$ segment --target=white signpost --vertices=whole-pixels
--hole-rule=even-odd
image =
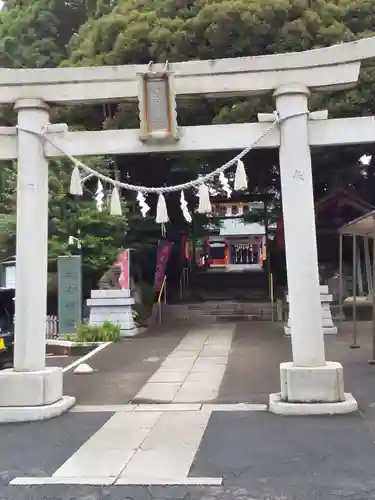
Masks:
[[[153,110],[157,130],[115,130],[88,132],[70,132],[66,125],[49,125],[49,106],[56,104],[95,104],[112,101],[135,100],[140,94],[140,74],[148,73],[147,66],[41,69],[0,69],[0,104],[14,104],[18,117],[18,128],[0,128],[0,159],[18,159],[17,211],[17,286],[14,369],[0,372],[0,422],[48,418],[60,414],[74,404],[74,398],[63,396],[61,368],[45,367],[45,324],[47,280],[48,159],[62,154],[38,136],[43,131],[57,145],[74,156],[90,155],[242,149],[254,142],[270,125],[266,121],[275,117],[260,115],[261,123],[187,127],[176,129],[174,119],[163,122],[157,111]],[[375,141],[375,117],[325,120],[325,112],[308,114],[308,91],[343,89],[353,87],[358,79],[361,60],[375,57],[375,37],[346,44],[306,52],[245,58],[175,63],[169,65],[155,64],[151,70],[162,77],[154,83],[153,92],[164,92],[161,81],[166,71],[173,76],[173,93],[177,98],[202,96],[219,98],[273,93],[281,123],[257,145],[262,148],[279,147],[291,322],[293,362],[281,364],[281,394],[270,395],[270,410],[279,413],[337,413],[353,411],[358,407],[355,400],[344,392],[342,366],[325,360],[319,286],[310,147],[343,144],[370,143]],[[159,105],[170,106],[167,94],[163,95]]]

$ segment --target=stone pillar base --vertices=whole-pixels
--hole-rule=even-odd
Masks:
[[[60,415],[72,407],[75,403],[75,398],[63,396],[63,375],[61,367],[46,367],[43,371],[19,372],[9,369],[0,371],[0,423],[11,422],[22,422],[47,419]]]
[[[97,326],[102,324],[107,321],[120,326],[120,333],[122,337],[131,337],[136,336],[139,332],[134,323],[132,311],[132,307],[135,301],[130,295],[130,290],[124,290],[93,290],[91,293],[91,298],[87,300],[87,304],[90,310],[89,324]]]
[[[293,362],[289,362],[280,364],[281,393],[275,394],[271,394],[269,408],[271,412],[280,414],[293,415],[324,414],[347,413],[355,411],[358,409],[357,403],[351,395],[344,393],[343,369],[341,364],[336,362],[326,362],[326,365],[321,367],[304,367],[294,366]]]
[[[351,394],[345,392],[345,400],[341,402],[335,403],[288,403],[281,400],[280,393],[270,394],[269,401],[269,412],[280,415],[298,416],[315,415],[324,415],[345,414],[354,412],[358,410],[358,406],[357,402]]]

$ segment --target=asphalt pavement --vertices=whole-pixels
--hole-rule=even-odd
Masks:
[[[94,460],[105,468],[113,458],[101,436],[114,443],[121,456],[121,449],[127,445],[124,426],[116,428],[116,418],[127,419],[121,412],[153,375],[160,370],[163,362],[176,348],[187,333],[186,327],[172,328],[106,348],[90,360],[90,364],[99,371],[93,376],[77,376],[70,372],[65,373],[66,394],[73,393],[78,399],[78,406],[74,411],[55,419],[43,422],[0,425],[0,500],[194,500],[375,500],[375,396],[374,387],[375,367],[368,364],[371,354],[371,329],[368,323],[359,324],[359,349],[350,349],[351,324],[344,324],[338,336],[326,338],[327,359],[341,361],[344,366],[346,390],[352,392],[359,402],[361,410],[351,415],[306,417],[280,417],[261,411],[241,411],[235,406],[238,402],[265,403],[269,393],[277,391],[279,386],[278,363],[291,358],[290,341],[283,336],[281,325],[240,323],[236,325],[226,371],[215,404],[215,408],[202,428],[202,436],[192,454],[186,482],[194,482],[194,478],[222,478],[221,484],[214,486],[181,484],[177,485],[142,485],[90,486],[88,478],[86,484],[48,484],[17,486],[9,484],[15,478],[43,478],[46,482],[74,456],[82,466],[88,443],[93,443]],[[171,425],[166,431],[164,443],[159,441],[154,460],[149,461],[149,473],[162,466],[171,442],[177,442],[176,454],[169,457],[172,470],[192,441],[192,428]],[[155,453],[158,423],[148,434],[148,440],[137,447],[139,454]],[[159,411],[161,423],[173,406],[149,405],[147,411]],[[63,358],[50,358],[48,364],[69,364],[74,360]],[[121,410],[108,411],[108,405],[120,405]],[[227,404],[230,411],[221,410],[220,404]],[[195,404],[191,403],[183,411],[189,412]],[[176,439],[176,433],[187,439]],[[131,426],[128,431],[130,440],[132,435]]]
[[[223,477],[223,484],[219,486],[106,486],[70,485],[8,486],[11,479],[17,476],[49,476],[114,414],[108,413],[72,413],[47,422],[1,426],[0,431],[0,498],[5,500],[128,500],[172,499],[227,500],[301,500],[330,499],[370,500],[375,498],[375,484],[374,467],[375,459],[374,436],[366,421],[359,413],[336,417],[279,417],[263,412],[214,412],[211,418],[189,474],[192,477]]]

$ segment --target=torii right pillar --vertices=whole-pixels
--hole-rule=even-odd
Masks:
[[[347,413],[357,410],[357,403],[351,395],[344,392],[343,366],[339,363],[326,361],[321,309],[314,206],[311,158],[308,131],[308,122],[309,118],[308,103],[309,90],[305,86],[296,84],[290,84],[279,87],[274,93],[276,107],[280,120],[280,170],[289,298],[290,303],[291,337],[293,361],[280,364],[281,393],[271,394],[269,408],[273,413],[294,415]]]

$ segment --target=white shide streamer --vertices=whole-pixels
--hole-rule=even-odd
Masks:
[[[169,218],[167,208],[166,201],[164,196],[161,192],[158,198],[157,206],[156,219],[156,223],[160,224],[164,224],[168,222],[169,222]]]
[[[122,215],[122,210],[120,197],[118,188],[114,187],[111,194],[110,203],[110,214],[113,215]]]
[[[73,169],[70,181],[70,187],[69,192],[73,195],[82,196],[83,194],[83,190],[82,181],[79,169],[77,165],[75,165]]]
[[[232,193],[232,189],[230,188],[228,179],[222,171],[219,175],[219,180],[222,186],[223,191],[226,193],[228,199],[230,198]]]
[[[205,184],[201,184],[198,191],[199,201],[197,212],[201,214],[209,214],[212,212],[212,208],[210,200],[209,189],[207,185]]]
[[[240,158],[237,162],[237,166],[235,174],[234,186],[234,190],[238,191],[242,190],[246,190],[248,187],[248,180],[243,161]]]
[[[145,218],[150,209],[150,206],[147,204],[145,196],[142,192],[138,192],[136,198],[140,208],[142,216]]]
[[[98,178],[98,182],[96,191],[95,198],[97,209],[100,212],[102,212],[104,203],[104,191],[102,182]]]
[[[181,191],[180,198],[180,204],[182,213],[185,220],[189,223],[193,222],[192,221],[192,217],[189,211],[187,203],[185,198],[184,191]]]

